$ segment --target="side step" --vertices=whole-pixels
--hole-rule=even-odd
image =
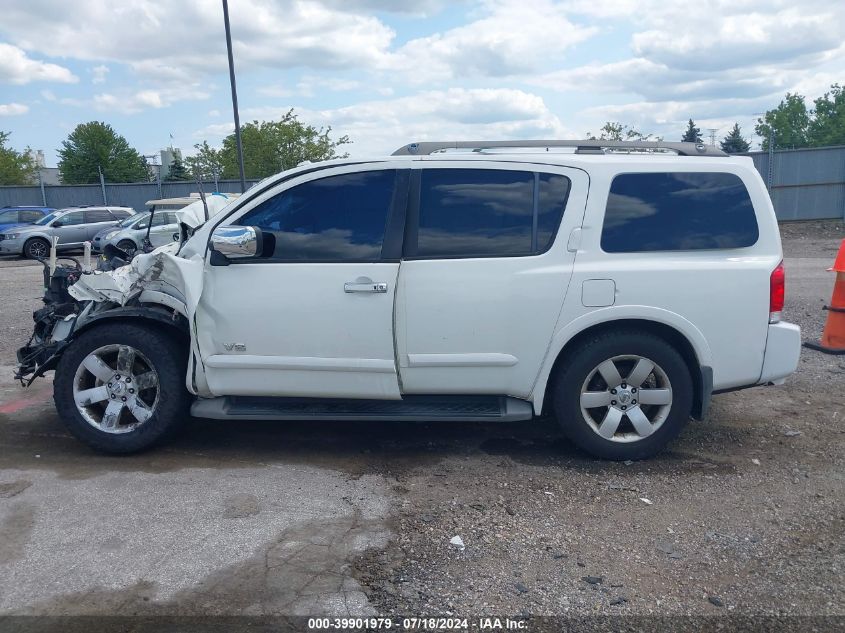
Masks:
[[[529,420],[533,418],[533,407],[530,402],[503,396],[426,396],[412,395],[400,400],[368,400],[232,396],[196,400],[191,407],[191,414],[195,417],[213,419],[250,420],[341,420],[357,421],[384,420],[427,422],[436,421],[492,421],[505,422]]]

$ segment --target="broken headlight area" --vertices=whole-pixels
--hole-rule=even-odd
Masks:
[[[15,375],[24,385],[28,385],[45,371],[51,368],[51,361],[70,335],[81,306],[70,294],[69,289],[83,274],[82,267],[76,260],[69,258],[58,258],[55,263],[55,269],[51,275],[50,264],[42,260],[45,292],[43,299],[45,306],[33,312],[34,330],[27,344],[17,350],[18,365]]]

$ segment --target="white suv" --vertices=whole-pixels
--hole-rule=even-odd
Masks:
[[[19,353],[21,377],[36,376],[55,367],[55,400],[62,419],[77,437],[100,450],[119,453],[144,449],[171,433],[188,415],[220,419],[346,419],[526,421],[545,413],[555,416],[566,435],[587,452],[608,459],[641,459],[655,454],[680,432],[690,417],[703,418],[713,393],[781,382],[798,366],[800,328],[779,321],[785,291],[779,231],[767,192],[749,157],[730,157],[702,144],[583,141],[513,142],[412,144],[381,160],[345,160],[306,165],[266,179],[194,231],[190,238],[134,259],[129,270],[71,276],[69,304]]]

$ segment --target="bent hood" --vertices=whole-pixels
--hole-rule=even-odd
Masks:
[[[195,229],[206,221],[205,215],[205,211],[202,200],[198,200],[190,204],[179,211],[180,215],[180,221],[185,224],[191,229]],[[226,194],[220,193],[214,193],[206,196],[206,203],[208,207],[209,218],[213,217],[238,198],[229,198]]]
[[[189,306],[195,306],[202,288],[202,274],[203,262],[201,257],[196,255],[188,259],[177,256],[180,244],[174,242],[160,247],[149,253],[135,256],[130,263],[115,270],[104,272],[98,271],[83,275],[68,290],[71,296],[80,301],[110,302],[123,306],[146,291],[167,295],[181,304],[178,308],[170,300],[166,303],[187,317],[191,316]]]

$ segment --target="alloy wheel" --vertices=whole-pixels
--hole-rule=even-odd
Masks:
[[[158,375],[149,360],[139,351],[131,346],[114,344],[98,348],[85,357],[76,372],[73,384],[73,395],[78,411],[89,424],[102,431],[114,434],[127,433],[146,423],[153,415],[158,404],[160,392]]]
[[[635,442],[650,436],[661,426],[668,416],[672,406],[672,387],[666,372],[652,360],[638,355],[624,355],[613,357],[602,362],[589,373],[581,388],[580,401],[582,415],[595,433],[607,440],[618,442]]]

